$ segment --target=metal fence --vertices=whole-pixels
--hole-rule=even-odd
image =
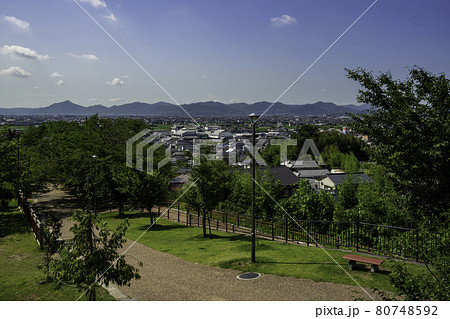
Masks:
[[[414,229],[358,222],[342,221],[301,220],[271,218],[257,216],[255,220],[256,236],[275,241],[293,242],[310,246],[321,246],[346,249],[354,249],[358,251],[411,259],[422,260],[421,256],[425,248],[432,250],[442,239],[440,234],[435,234]],[[206,225],[212,229],[244,234],[251,234],[251,215],[239,214],[216,211],[212,211],[209,215]],[[158,207],[158,216],[164,214],[164,218],[191,226],[201,227],[203,217],[197,210],[185,203],[166,203]]]

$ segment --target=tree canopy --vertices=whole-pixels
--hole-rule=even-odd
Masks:
[[[414,212],[413,220],[422,222],[426,219],[431,223],[447,220],[450,206],[450,82],[444,74],[436,75],[430,73],[419,67],[412,67],[409,72],[409,77],[405,80],[395,80],[389,72],[375,76],[371,73],[359,68],[355,70],[347,70],[349,78],[360,83],[363,88],[359,91],[358,102],[372,104],[372,109],[366,114],[352,115],[353,122],[352,127],[354,131],[368,135],[373,141],[373,155],[376,162],[383,165],[392,175],[396,187],[407,199],[411,212]]]

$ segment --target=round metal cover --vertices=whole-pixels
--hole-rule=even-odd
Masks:
[[[237,278],[239,279],[246,280],[250,280],[255,279],[261,276],[259,273],[249,272],[245,273],[243,273],[238,275]]]

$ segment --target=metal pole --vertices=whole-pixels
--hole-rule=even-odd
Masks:
[[[255,257],[255,168],[256,164],[255,155],[255,131],[256,121],[252,121],[252,146],[253,144],[252,153],[252,204],[252,227],[251,248],[251,262],[256,262]]]

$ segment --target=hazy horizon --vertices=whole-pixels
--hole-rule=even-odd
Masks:
[[[108,107],[140,101],[151,104],[161,101],[173,104],[187,104],[199,101],[218,101],[227,104],[278,100],[285,104],[310,104],[320,101],[330,101],[338,105],[357,104],[358,84],[346,78],[345,68],[353,69],[361,67],[376,74],[390,70],[394,78],[406,79],[408,68],[417,65],[433,73],[450,73],[450,44],[448,40],[450,3],[442,1],[399,0],[395,1],[354,0],[332,1],[241,1],[233,0],[222,3],[203,0],[180,1],[60,0],[17,0],[0,2],[0,108],[37,108],[68,100],[80,105],[89,106],[100,104]]]

